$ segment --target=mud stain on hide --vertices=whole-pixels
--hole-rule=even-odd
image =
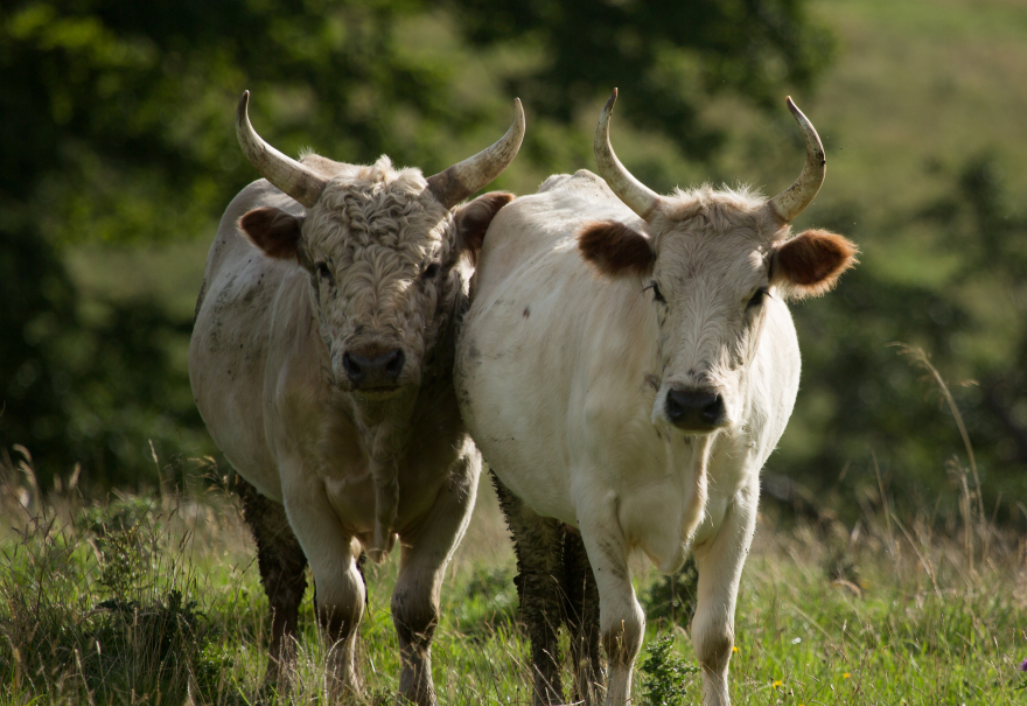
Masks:
[[[614,577],[620,580],[628,580],[627,569],[623,551],[608,540],[599,540],[598,547]]]

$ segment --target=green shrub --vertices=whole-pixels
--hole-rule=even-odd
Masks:
[[[665,635],[649,642],[645,649],[645,656],[640,663],[642,703],[648,706],[675,706],[684,702],[686,696],[688,677],[699,672],[699,667],[688,664],[673,653],[673,636]]]

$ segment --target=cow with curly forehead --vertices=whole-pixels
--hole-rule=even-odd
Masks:
[[[456,326],[468,305],[467,287],[471,265],[492,217],[514,196],[492,192],[463,205],[458,204],[498,176],[515,158],[525,131],[521,105],[508,133],[492,147],[427,179],[416,169],[395,169],[385,156],[369,167],[338,163],[313,154],[293,161],[263,141],[249,124],[247,92],[240,103],[236,128],[245,155],[264,178],[247,186],[229,205],[210,251],[190,349],[189,364],[193,393],[210,433],[239,475],[245,517],[257,540],[259,567],[273,615],[268,680],[277,681],[290,659],[308,560],[314,575],[316,611],[330,645],[329,672],[335,693],[355,695],[361,691],[353,651],[367,593],[358,563],[363,548],[378,561],[399,541],[401,561],[391,607],[401,649],[400,696],[417,704],[434,704],[430,653],[444,571],[467,526],[477,489],[481,461],[460,420],[452,379]]]

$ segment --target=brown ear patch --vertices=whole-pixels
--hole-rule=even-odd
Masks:
[[[460,242],[460,250],[470,254],[472,263],[476,261],[477,256],[481,249],[486,232],[493,218],[502,208],[515,199],[513,194],[506,192],[490,192],[457,209],[455,214]]]
[[[263,207],[246,213],[239,219],[238,226],[245,234],[250,241],[270,257],[280,259],[297,259],[298,247],[303,219],[291,215],[279,209],[271,207]]]
[[[637,231],[619,222],[613,221],[599,221],[584,226],[577,236],[578,246],[584,258],[605,274],[612,276],[626,274],[646,275],[651,271],[655,257],[648,238]]]
[[[773,264],[773,284],[782,287],[788,296],[796,298],[821,295],[832,289],[842,273],[857,263],[856,256],[858,249],[856,245],[843,236],[823,230],[815,229],[806,231],[782,244],[777,250]]]

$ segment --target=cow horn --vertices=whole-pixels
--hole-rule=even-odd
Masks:
[[[299,162],[288,157],[264,141],[255,131],[248,116],[249,91],[245,91],[240,100],[237,111],[236,122],[237,137],[243,152],[250,163],[258,172],[272,184],[307,208],[312,207],[320,195],[326,182],[311,170]]]
[[[787,189],[768,201],[768,206],[781,223],[788,223],[795,219],[813,200],[824,181],[826,170],[826,157],[821,141],[812,124],[796,106],[789,96],[785,102],[803,131],[806,147],[806,162],[798,179]]]
[[[602,111],[596,129],[594,139],[594,151],[599,173],[622,202],[646,221],[662,203],[662,198],[631,175],[617,158],[610,143],[609,132],[609,122],[618,94],[616,87]]]
[[[443,171],[428,178],[428,187],[434,195],[448,210],[492,181],[508,167],[519,151],[525,132],[525,118],[520,99],[515,99],[516,114],[513,122],[504,136],[494,144],[473,156],[449,167]]]

